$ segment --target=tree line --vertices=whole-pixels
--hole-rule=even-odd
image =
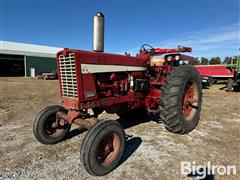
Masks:
[[[231,63],[235,64],[236,62],[236,58],[230,57],[226,56],[228,57],[225,57],[223,61],[222,61],[220,57],[212,57],[211,59],[205,58],[207,57],[195,58],[195,60],[191,62],[191,64],[196,65],[209,65],[224,64],[231,64]]]

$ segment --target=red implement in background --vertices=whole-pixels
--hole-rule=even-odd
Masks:
[[[227,69],[226,65],[198,65],[194,67],[197,69],[201,76],[209,76],[215,78],[230,78],[234,77],[234,71],[229,71],[231,70]]]

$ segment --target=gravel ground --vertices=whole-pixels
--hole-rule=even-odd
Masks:
[[[159,117],[147,117],[143,120],[139,121],[124,122],[118,118],[118,116],[104,113],[99,117],[103,119],[119,120],[125,128],[126,133],[133,136],[127,141],[127,147],[120,165],[115,170],[104,177],[94,177],[87,174],[80,162],[79,158],[80,154],[79,149],[86,132],[74,126],[69,134],[68,139],[55,145],[42,145],[33,137],[32,128],[32,124],[35,116],[42,107],[52,104],[60,104],[59,90],[57,81],[47,81],[28,78],[0,78],[0,133],[1,141],[0,158],[1,162],[0,167],[0,179],[109,179],[194,179],[197,177],[188,177],[180,173],[180,165],[181,161],[187,161],[191,162],[195,161],[196,165],[206,165],[209,160],[214,165],[235,165],[237,170],[237,176],[223,176],[217,175],[208,177],[208,179],[239,179],[240,155],[240,93],[228,93],[223,90],[219,90],[222,85],[215,85],[209,89],[204,90],[203,95],[203,104],[201,116],[201,120],[195,130],[186,135],[179,135],[168,132],[161,123],[154,122]]]

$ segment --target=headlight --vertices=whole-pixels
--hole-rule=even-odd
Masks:
[[[175,60],[180,60],[180,56],[178,55],[176,55],[175,58]]]
[[[180,60],[179,63],[181,65],[185,64],[189,64],[189,61]]]
[[[168,56],[167,59],[168,61],[172,61],[173,57],[172,59],[172,56]]]

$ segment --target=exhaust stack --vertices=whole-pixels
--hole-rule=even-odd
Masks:
[[[104,50],[104,15],[100,12],[99,12],[94,16],[93,23],[93,51],[98,52],[103,52]]]

